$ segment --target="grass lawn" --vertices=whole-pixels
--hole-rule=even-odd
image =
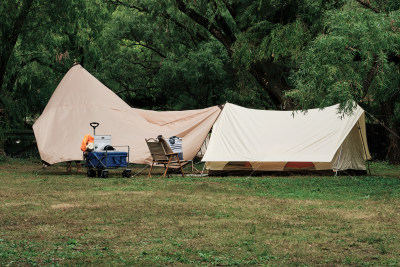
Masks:
[[[184,265],[259,265],[282,266],[339,266],[344,265],[367,266],[400,266],[400,168],[381,163],[371,163],[372,176],[342,176],[338,177],[306,176],[274,177],[194,177],[148,178],[143,175],[130,178],[121,178],[119,171],[107,179],[85,177],[85,172],[66,174],[64,165],[56,165],[42,170],[39,162],[8,159],[0,164],[0,266],[63,265],[143,265],[147,266]]]

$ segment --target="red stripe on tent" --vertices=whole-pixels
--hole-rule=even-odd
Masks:
[[[252,168],[252,164],[251,166],[250,162],[245,162],[245,163],[244,167],[248,168]]]
[[[288,162],[285,166],[285,168],[296,169],[310,168],[314,168],[314,164],[311,162]]]

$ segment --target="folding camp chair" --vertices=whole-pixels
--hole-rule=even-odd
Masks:
[[[183,160],[182,151],[182,146],[180,149],[176,149],[178,147],[175,143],[175,150],[174,148],[173,150],[173,146],[171,143],[171,138],[169,138],[168,142],[161,136],[157,137],[157,138],[162,144],[164,148],[167,153],[172,153],[177,152],[180,159],[181,165],[184,166],[190,163],[192,173],[193,173],[195,169],[199,174],[200,172],[194,165],[194,159],[190,160]],[[182,153],[179,153],[180,152]]]
[[[154,164],[162,164],[165,169],[164,173],[162,177],[166,176],[169,168],[172,167],[179,167],[179,168],[184,178],[184,172],[182,166],[182,161],[180,161],[178,154],[173,152],[165,140],[161,138],[157,140],[153,138],[148,138],[150,139],[145,139],[151,154],[152,158],[152,163],[147,177],[151,177],[151,172]]]
[[[175,153],[172,149],[167,141],[162,137],[159,137],[157,138],[162,145],[165,151],[170,154]],[[193,173],[195,169],[198,173],[202,173],[194,166],[194,160],[185,160],[178,158],[180,159],[180,162],[182,167],[189,163],[191,164],[191,169],[192,173]],[[179,157],[179,153],[178,152],[178,157]]]

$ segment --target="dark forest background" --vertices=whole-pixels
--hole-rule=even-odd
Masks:
[[[386,159],[395,164],[400,164],[400,2],[395,0],[147,0],[9,0],[0,2],[0,139],[3,149],[28,136],[34,121],[41,113],[59,82],[75,61],[79,63],[133,107],[157,110],[178,110],[202,108],[229,102],[256,109],[295,109],[320,108],[337,103],[341,103],[341,112],[351,112],[355,102],[367,111],[369,142],[376,158]]]

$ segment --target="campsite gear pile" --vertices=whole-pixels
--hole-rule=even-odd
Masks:
[[[148,146],[142,140],[158,133],[168,137],[176,135],[184,138],[183,156],[186,161],[194,158],[213,127],[209,144],[202,160],[206,163],[208,171],[242,170],[257,171],[326,170],[340,171],[345,170],[366,170],[365,160],[370,159],[366,135],[364,111],[359,106],[350,114],[338,115],[338,105],[319,109],[309,110],[305,113],[293,111],[277,111],[249,109],[228,103],[225,104],[223,110],[218,106],[197,110],[175,111],[155,111],[132,108],[81,66],[77,63],[66,74],[57,87],[41,115],[33,126],[39,152],[42,160],[48,164],[82,160],[82,153],[77,145],[87,132],[88,118],[101,118],[102,127],[114,140],[135,148],[135,154],[128,159],[130,163],[151,165],[152,159]],[[103,145],[103,152],[112,153],[116,150],[107,150]]]
[[[89,124],[91,125],[94,131],[93,143],[93,149],[88,148],[90,143],[88,144],[84,153],[85,164],[87,169],[87,177],[95,177],[97,172],[97,177],[107,178],[109,169],[125,168],[122,173],[122,177],[131,177],[131,171],[128,167],[129,163],[129,146],[117,146],[120,148],[126,148],[127,151],[116,151],[111,142],[111,135],[95,135],[95,129],[100,125],[96,121]],[[83,143],[81,147],[83,147]]]

